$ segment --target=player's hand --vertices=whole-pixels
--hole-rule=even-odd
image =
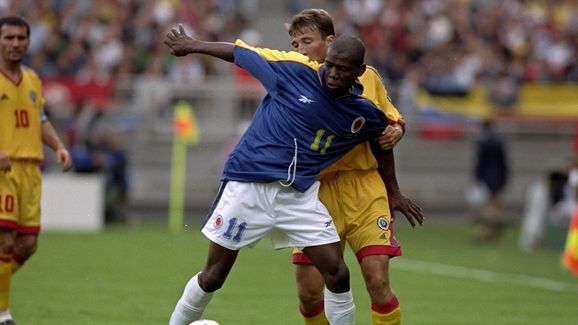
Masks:
[[[169,48],[172,55],[179,56],[184,56],[191,53],[190,44],[195,40],[188,35],[187,35],[182,24],[178,24],[178,28],[172,28],[167,34],[164,42]]]
[[[393,211],[397,211],[401,212],[410,223],[412,227],[416,227],[416,222],[422,225],[424,221],[424,217],[422,208],[400,193],[394,193],[390,194],[388,193],[389,204],[393,218]]]
[[[0,171],[3,172],[9,172],[11,169],[11,161],[9,157],[4,151],[0,150]]]
[[[61,148],[56,151],[56,156],[57,160],[62,166],[63,173],[69,171],[72,167],[72,161],[69,152],[65,148]]]
[[[388,125],[384,130],[381,136],[377,139],[381,149],[386,150],[392,149],[401,139],[403,135],[403,131],[402,127],[397,124],[392,125]]]

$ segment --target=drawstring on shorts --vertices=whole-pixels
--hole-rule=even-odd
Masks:
[[[298,150],[297,141],[295,137],[294,140],[294,155],[292,160],[288,168],[288,176],[286,180],[284,181],[279,181],[280,185],[287,187],[291,186],[294,182],[296,177],[297,159]]]

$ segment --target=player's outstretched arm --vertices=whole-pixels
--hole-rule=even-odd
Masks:
[[[413,228],[416,226],[416,222],[422,225],[424,221],[423,211],[421,207],[402,194],[399,188],[395,172],[395,166],[393,150],[382,150],[374,144],[371,145],[372,151],[378,163],[378,170],[387,190],[389,204],[392,215],[394,211],[398,211],[402,213],[409,222]]]
[[[70,155],[68,151],[60,140],[56,132],[49,121],[43,121],[41,130],[42,134],[42,139],[43,143],[49,146],[56,154],[57,161],[62,165],[62,170],[65,172],[69,171],[72,167],[72,161]]]
[[[196,53],[209,55],[230,62],[234,61],[233,51],[235,46],[233,43],[221,42],[208,42],[195,39],[190,36],[186,33],[182,24],[178,24],[177,28],[172,28],[166,35],[164,42],[169,48],[171,53],[176,56],[184,56]]]

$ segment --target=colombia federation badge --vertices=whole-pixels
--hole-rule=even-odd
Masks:
[[[365,118],[363,117],[357,117],[353,122],[351,126],[351,133],[355,134],[356,133],[362,128],[365,122]]]

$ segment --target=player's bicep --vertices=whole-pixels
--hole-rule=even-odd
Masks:
[[[247,71],[254,77],[261,82],[261,83],[269,93],[276,90],[277,84],[277,73],[271,66],[267,60],[266,60],[258,53],[249,49],[239,47],[235,47],[234,56],[235,54],[235,64]]]

